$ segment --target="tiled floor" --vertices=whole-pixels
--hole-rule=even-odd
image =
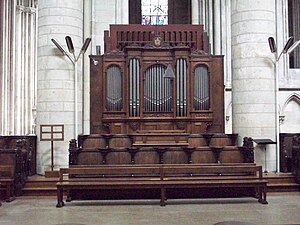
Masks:
[[[292,193],[288,194],[269,194],[268,198],[269,204],[265,205],[259,204],[254,198],[226,199],[204,199],[182,200],[169,200],[167,207],[159,207],[159,200],[119,201],[75,201],[62,208],[55,208],[56,201],[55,197],[26,197],[18,198],[14,201],[10,203],[2,203],[0,210],[0,225],[54,225],[58,224],[71,225],[90,225],[94,224],[109,225],[168,225],[210,225],[224,221],[237,221],[258,224],[300,224],[300,193]]]

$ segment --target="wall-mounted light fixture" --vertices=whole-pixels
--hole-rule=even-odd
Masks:
[[[291,53],[297,46],[300,43],[299,40],[294,43],[293,44],[294,38],[294,37],[290,36],[284,47],[280,53],[278,56],[278,54],[277,47],[275,41],[273,37],[269,37],[268,39],[270,51],[275,55],[275,59],[277,62],[281,58],[282,54]]]
[[[280,145],[279,141],[280,141],[279,135],[280,131],[279,127],[280,123],[279,109],[278,104],[278,85],[279,87],[278,80],[278,66],[277,64],[283,54],[289,54],[294,51],[295,48],[300,44],[300,40],[294,42],[294,37],[290,36],[292,37],[289,37],[284,47],[280,53],[278,55],[278,51],[277,46],[273,37],[269,37],[268,40],[270,51],[274,54],[275,58],[275,63],[273,60],[274,65],[275,85],[275,122],[276,126],[275,130],[276,140],[276,172],[279,172],[280,164],[280,160],[279,162],[280,156]]]
[[[91,57],[91,58],[93,62],[94,66],[98,65],[99,61],[98,63],[98,60],[95,59]]]
[[[77,91],[78,87],[77,80],[77,63],[79,59],[80,56],[85,53],[91,41],[91,38],[86,38],[86,39],[77,57],[75,55],[75,51],[71,36],[66,36],[65,38],[69,53],[66,51],[58,41],[52,38],[51,40],[54,44],[59,50],[63,55],[67,56],[73,65],[74,67],[74,77],[75,83],[74,85],[75,107],[74,111],[75,115],[74,122],[74,138],[77,139],[78,133],[78,111],[77,107],[78,103]]]
[[[298,41],[295,41],[293,45],[289,48],[287,52],[288,54],[292,53],[295,49],[300,43],[300,40],[296,40]]]

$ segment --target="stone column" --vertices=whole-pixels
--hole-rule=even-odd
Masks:
[[[192,0],[191,4],[193,5],[191,7],[192,11],[191,9],[192,13],[192,24],[198,25],[199,23],[199,12],[200,14],[199,10],[200,12],[199,7],[199,0]]]
[[[220,56],[221,52],[222,43],[221,22],[226,18],[222,18],[221,13],[221,0],[214,0],[213,7],[213,24],[214,38],[214,42],[213,47],[214,45],[213,53]]]
[[[122,18],[121,23],[124,24],[128,24],[129,22],[129,1],[125,1],[121,0],[121,4]]]
[[[92,7],[92,14],[91,29],[93,43],[92,44],[92,54],[96,54],[96,46],[101,46],[101,54],[105,53],[104,52],[104,30],[109,30],[109,24],[128,24],[128,1],[116,0],[111,1],[106,1],[106,4],[104,4],[100,1],[91,1]]]
[[[26,135],[34,132],[33,125],[34,116],[33,113],[35,106],[35,99],[36,93],[34,88],[36,79],[36,74],[35,70],[36,66],[36,2],[33,0],[18,2],[20,1],[3,0],[0,4],[0,52],[0,134],[5,135]]]
[[[231,7],[232,49],[232,87],[233,117],[233,132],[238,133],[241,139],[245,136],[255,138],[268,138],[276,141],[275,108],[275,90],[274,92],[275,83],[274,68],[272,62],[273,56],[270,52],[267,40],[269,36],[275,36],[275,0],[259,0],[255,1],[247,0],[232,0]],[[268,170],[275,170],[276,166],[276,150],[275,145],[268,145],[267,150]],[[264,165],[264,150],[256,148],[255,155],[255,159],[258,164]]]
[[[59,141],[54,143],[54,162],[55,168],[68,165],[68,143],[70,139],[75,138],[74,133],[75,127],[75,106],[74,102],[75,98],[75,83],[74,66],[68,58],[61,53],[51,41],[52,37],[58,40],[65,49],[67,49],[65,42],[65,36],[68,35],[72,37],[75,50],[75,55],[77,56],[83,43],[83,1],[79,0],[66,1],[46,0],[39,0],[39,20],[38,27],[39,31],[38,36],[38,65],[37,69],[38,73],[37,90],[37,132],[38,136],[37,153],[37,161],[38,173],[43,174],[45,170],[49,170],[51,162],[50,151],[50,141],[40,142],[40,125],[59,124],[63,124],[65,133],[64,136],[64,141]],[[76,93],[78,98],[78,134],[80,134],[82,129],[82,77],[81,60],[78,63],[78,71],[77,75],[78,79],[78,93]]]
[[[88,49],[83,57],[83,73],[82,77],[83,87],[83,128],[82,133],[85,134],[90,134],[90,81],[90,72],[89,57],[87,56],[91,55],[91,43]],[[84,12],[83,23],[84,21],[83,29],[84,39],[91,37],[92,37],[91,28],[91,19],[92,13],[91,0],[85,0],[84,3]]]

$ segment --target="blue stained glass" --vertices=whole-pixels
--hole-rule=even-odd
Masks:
[[[142,24],[145,25],[167,25],[168,23],[168,0],[142,0]]]

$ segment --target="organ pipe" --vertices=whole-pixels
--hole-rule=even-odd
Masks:
[[[137,59],[130,59],[129,68],[129,88],[130,92],[129,101],[129,115],[133,117],[137,117],[140,116],[140,109],[139,111],[140,103],[140,89],[139,84],[140,86],[139,77],[140,77],[139,70],[140,72],[139,60]]]
[[[147,112],[170,112],[172,108],[171,106],[172,102],[171,82],[170,79],[167,79],[163,76],[165,72],[166,68],[166,67],[162,65],[157,64],[152,66],[145,71],[144,78],[144,111]]]
[[[187,116],[187,107],[186,102],[187,102],[186,83],[186,77],[187,79],[186,70],[186,60],[184,59],[177,59],[176,66],[176,111],[176,116]]]
[[[122,108],[122,77],[120,68],[117,66],[111,66],[107,69],[106,82],[106,109],[109,111],[120,111]]]
[[[140,102],[140,96],[139,98],[140,88],[139,86],[140,82],[139,83],[140,75],[140,71],[139,60],[137,59],[130,59],[129,64],[129,93],[130,91],[129,100],[129,116],[139,116],[140,114],[139,108]]]
[[[208,110],[210,107],[209,88],[209,78],[208,71],[207,67],[203,66],[197,66],[195,70],[194,85],[194,106],[195,110]]]

